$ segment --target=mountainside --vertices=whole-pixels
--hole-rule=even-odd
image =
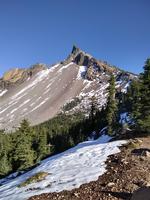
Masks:
[[[148,175],[149,171],[150,157],[150,144],[149,140],[150,128],[150,99],[148,94],[150,94],[150,59],[146,60],[143,73],[138,76],[110,65],[103,61],[98,60],[74,46],[71,53],[65,60],[50,67],[43,64],[37,64],[28,69],[13,69],[5,73],[0,80],[0,128],[6,129],[6,131],[15,131],[11,134],[0,129],[0,179],[0,199],[25,200],[25,199],[36,200],[41,199],[45,200],[54,199],[70,200],[83,199],[94,199],[113,200],[130,199],[137,200],[142,193],[141,199],[146,199],[145,190],[150,194],[150,179]],[[32,127],[26,118],[34,125],[39,124]]]
[[[4,129],[11,130],[19,125],[20,121],[25,118],[29,119],[32,125],[38,124],[51,118],[60,112],[66,110],[67,112],[82,111],[87,113],[90,107],[91,99],[93,95],[97,100],[99,108],[106,104],[108,81],[112,73],[116,78],[116,87],[119,91],[126,92],[126,89],[132,79],[137,78],[137,76],[131,73],[122,71],[121,69],[111,66],[105,62],[98,60],[78,48],[74,46],[71,53],[66,60],[49,67],[43,64],[37,64],[28,69],[19,69],[17,68],[5,73],[3,77],[0,80],[0,129]],[[69,103],[69,106],[66,108]]]

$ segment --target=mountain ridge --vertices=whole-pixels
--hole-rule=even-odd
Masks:
[[[72,61],[79,65],[84,65],[89,67],[94,64],[98,65],[103,68],[106,68],[112,72],[112,71],[116,71],[117,69],[124,72],[129,73],[136,76],[138,74],[136,74],[132,72],[126,71],[122,69],[109,64],[105,61],[100,60],[95,58],[91,55],[82,50],[78,47],[74,45],[73,46],[71,52],[67,58],[63,61],[60,61],[61,64],[67,64]],[[35,63],[37,64],[33,64],[31,67],[27,68],[18,68],[20,67],[13,68],[5,72],[4,73],[2,77],[0,79],[0,88],[2,84],[1,81],[8,82],[15,82],[15,79],[14,80],[14,81],[11,79],[15,78],[15,76],[15,75],[20,74],[22,73],[23,78],[24,76],[24,81],[28,75],[29,76],[33,75],[41,70],[48,68],[49,68],[46,64],[42,63]],[[9,74],[10,74],[10,79],[5,77]],[[51,68],[54,65],[50,65]],[[17,78],[16,83],[18,80]],[[19,73],[14,73],[17,72]]]
[[[0,128],[12,130],[14,127],[18,127],[21,120],[27,117],[33,126],[34,125],[43,122],[53,117],[62,111],[63,106],[77,98],[79,99],[77,105],[67,112],[76,112],[81,111],[88,114],[90,109],[91,98],[93,95],[97,99],[98,107],[100,108],[106,104],[107,98],[107,89],[109,80],[112,73],[116,78],[116,89],[121,92],[125,92],[130,82],[138,76],[125,72],[111,66],[104,62],[97,60],[74,45],[72,50],[68,57],[63,61],[56,64],[50,67],[42,64],[37,64],[28,69],[17,69],[7,72],[0,80]]]

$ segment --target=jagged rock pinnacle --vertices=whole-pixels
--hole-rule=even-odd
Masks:
[[[79,48],[75,45],[74,44],[72,50],[71,54],[75,55],[76,54],[80,52],[81,52],[80,48]]]

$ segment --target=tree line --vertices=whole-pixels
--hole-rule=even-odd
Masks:
[[[31,126],[28,120],[24,119],[21,123],[19,128],[15,132],[11,133],[7,133],[3,131],[0,131],[0,177],[3,177],[13,172],[20,171],[28,170],[33,167],[39,164],[41,160],[47,157],[64,151],[74,146],[80,142],[87,140],[88,137],[96,126],[98,131],[103,125],[100,125],[101,118],[99,112],[101,111],[95,110],[94,117],[90,117],[94,114],[90,114],[89,117],[85,117],[82,113],[78,112],[71,115],[66,115],[64,112],[55,117],[41,124],[35,126]]]

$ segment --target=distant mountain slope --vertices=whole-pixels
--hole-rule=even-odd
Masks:
[[[131,80],[137,77],[137,76],[131,73],[123,71],[109,65],[105,62],[97,60],[85,52],[74,46],[71,53],[67,59],[49,68],[46,65],[38,64],[28,69],[14,69],[4,74],[4,77],[0,79],[0,129],[5,129],[10,130],[18,125],[23,118],[28,118],[32,125],[40,123],[51,118],[61,111],[63,106],[77,97],[79,101],[77,105],[71,110],[73,112],[77,110],[80,110],[88,112],[92,95],[96,97],[100,108],[102,106],[106,103],[107,97],[107,93],[106,89],[108,86],[108,81],[112,73],[116,76],[116,88],[124,93]]]

